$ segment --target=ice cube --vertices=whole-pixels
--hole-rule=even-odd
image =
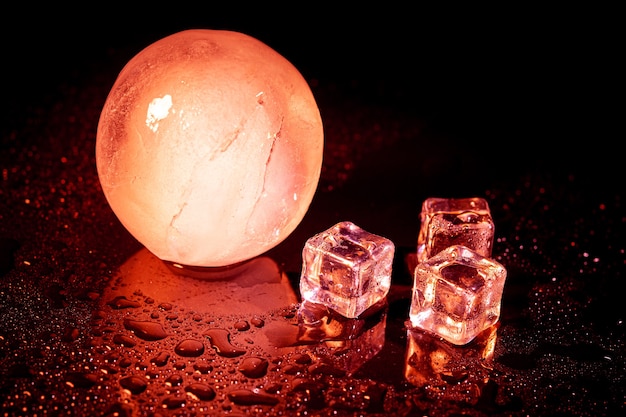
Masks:
[[[456,345],[463,345],[471,341],[481,332],[498,321],[500,315],[501,299],[506,277],[506,269],[493,259],[485,257],[471,249],[461,245],[453,245],[417,265],[414,274],[414,284],[409,316],[412,326],[431,332]]]
[[[420,216],[421,224],[418,237],[417,250],[418,262],[423,261],[452,245],[463,245],[477,252],[484,257],[491,257],[494,237],[494,224],[487,201],[480,197],[451,199],[443,198],[428,198],[423,202]]]
[[[389,239],[367,232],[351,222],[344,221],[308,239],[303,249],[303,264],[300,282],[301,299],[311,302],[321,304],[348,318],[356,318],[369,308],[387,296],[391,282],[391,275],[395,246]]]

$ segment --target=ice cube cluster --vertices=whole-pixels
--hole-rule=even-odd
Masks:
[[[506,277],[506,269],[491,257],[494,238],[494,224],[487,201],[481,198],[446,199],[441,198],[429,198],[422,204],[420,232],[418,236],[417,265],[414,271],[414,282],[409,317],[412,326],[435,334],[455,345],[463,345],[472,341],[476,336],[499,321],[502,294]]]
[[[465,345],[499,320],[502,294],[507,273],[505,268],[491,257],[494,238],[494,224],[487,201],[480,197],[454,199],[429,198],[424,201],[420,215],[421,224],[417,242],[416,265],[413,274],[413,286],[409,317],[410,326],[436,335],[455,345]],[[302,252],[303,262],[300,286],[302,300],[323,305],[348,318],[356,318],[383,301],[389,292],[395,247],[391,240],[368,232],[351,222],[344,221],[308,239]]]

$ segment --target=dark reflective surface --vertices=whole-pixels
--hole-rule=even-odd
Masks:
[[[342,17],[319,8],[311,8],[307,22],[278,20],[273,13],[243,19],[231,12],[123,14],[104,10],[100,16],[55,20],[25,19],[17,32],[5,33],[7,58],[0,145],[0,398],[3,415],[475,415],[619,415],[624,409],[624,313],[620,290],[624,275],[623,158],[615,149],[614,77],[611,25],[587,10],[571,21],[549,11],[517,18],[481,19],[482,13],[437,14],[381,9],[366,18]],[[326,133],[325,159],[319,190],[303,222],[287,240],[263,256],[212,277],[200,270],[185,276],[148,253],[120,226],[99,189],[93,153],[99,112],[118,71],[131,56],[160,36],[191,27],[217,27],[245,31],[267,42],[298,66],[309,81],[320,106]],[[494,257],[508,269],[499,324],[461,348],[406,328],[421,202],[430,197],[486,197],[495,223]],[[393,241],[397,251],[388,298],[364,318],[346,320],[316,306],[301,306],[298,291],[302,246],[309,237],[345,219]],[[39,43],[21,42],[23,31],[38,35]]]

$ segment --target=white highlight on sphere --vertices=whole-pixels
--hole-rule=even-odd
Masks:
[[[148,108],[147,116],[146,121],[147,126],[155,133],[158,128],[158,122],[168,116],[170,108],[172,107],[172,99],[170,95],[166,95],[161,98],[157,98],[153,99]]]
[[[184,265],[209,267],[230,265],[260,255],[283,241],[303,219],[316,191],[321,169],[323,149],[323,128],[320,113],[309,86],[297,69],[286,59],[264,43],[245,34],[230,31],[200,29],[178,32],[151,44],[131,59],[121,71],[106,100],[99,121],[96,144],[96,162],[101,185],[108,202],[120,221],[136,239],[159,258]]]

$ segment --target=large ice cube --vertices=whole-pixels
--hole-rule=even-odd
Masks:
[[[453,245],[443,250],[434,256],[417,265],[414,274],[414,283],[412,299],[409,315],[412,326],[431,332],[458,346],[469,342],[481,332],[498,321],[500,315],[501,299],[506,277],[506,269],[497,262],[461,245]]]
[[[428,198],[423,202],[420,216],[421,224],[418,237],[417,254],[419,262],[423,261],[452,245],[463,245],[477,252],[484,257],[491,257],[494,238],[494,225],[486,199],[472,197],[474,198],[458,198],[454,199],[440,198]]]
[[[303,250],[303,265],[300,283],[300,290],[302,299],[327,306],[345,317],[356,318],[370,307],[386,297],[390,287],[392,266],[395,248],[394,244],[388,239],[368,232],[350,222],[344,221],[308,239]]]

